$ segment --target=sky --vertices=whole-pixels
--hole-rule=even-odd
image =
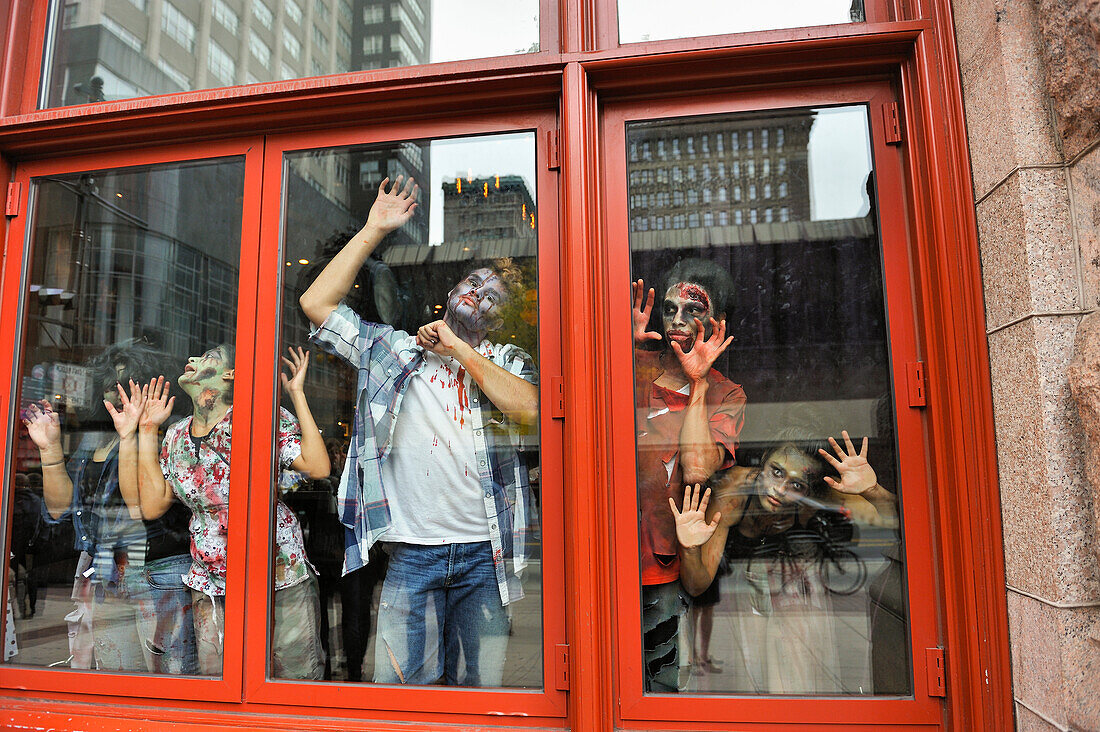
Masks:
[[[864,105],[846,107],[817,109],[817,116],[811,129],[808,153],[812,220],[842,219],[862,216],[867,212],[869,205],[864,193],[866,177],[871,170],[867,109]]]
[[[690,5],[690,12],[668,12],[670,6],[667,0],[619,0],[619,37],[623,43],[771,29],[833,24],[850,22],[849,11],[852,0],[694,0]]]
[[[431,62],[440,62],[505,55],[526,51],[539,40],[538,0],[432,0]]]
[[[444,240],[441,186],[444,181],[451,182],[460,175],[464,178],[516,175],[523,177],[533,198],[537,200],[535,185],[535,149],[533,132],[515,133],[431,141],[430,147],[431,185],[431,208],[429,222],[429,245],[439,245]]]

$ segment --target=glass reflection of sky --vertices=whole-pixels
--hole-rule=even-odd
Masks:
[[[678,8],[662,0],[619,0],[619,39],[623,43],[786,28],[846,23],[850,22],[851,0],[781,0],[777,2],[762,2],[758,0],[696,0],[687,8]]]
[[[816,116],[810,134],[808,153],[812,220],[846,219],[864,216],[870,210],[865,188],[866,179],[871,170],[871,159],[868,145],[867,110],[865,106],[858,106],[815,109]]]
[[[534,142],[532,132],[430,141],[431,191],[438,192],[444,182],[452,182],[458,177],[478,179],[487,177],[515,175],[523,178],[532,197],[536,196]],[[444,241],[443,195],[432,195],[429,225],[429,244],[435,246]]]

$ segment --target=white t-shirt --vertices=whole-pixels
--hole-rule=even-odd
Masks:
[[[473,381],[454,359],[425,351],[423,368],[412,378],[406,389],[393,430],[390,453],[382,466],[382,477],[391,515],[391,526],[381,540],[427,545],[488,541],[489,535],[483,496],[477,470],[469,395]]]

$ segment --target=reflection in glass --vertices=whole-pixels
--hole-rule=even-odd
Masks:
[[[324,679],[384,683],[536,688],[542,685],[541,568],[538,529],[539,484],[536,211],[534,135],[524,133],[288,153],[284,189],[284,273],[282,339],[289,348],[310,348],[306,391],[328,451],[332,474],[321,480],[284,469],[279,480],[284,502],[301,518],[306,556],[319,575],[321,637],[326,653]]]
[[[704,0],[692,4],[690,13],[676,10],[657,0],[618,0],[619,41],[623,43],[789,28],[859,22],[865,21],[864,0],[786,0],[770,3],[722,0]]]
[[[56,22],[53,45],[47,48],[42,107],[53,107],[400,66],[535,52],[539,50],[539,0],[315,0],[307,3],[290,0],[110,0],[105,3],[73,3],[54,0]]]
[[[186,382],[185,357],[214,343],[230,343],[234,340],[244,164],[236,160],[138,168],[35,179],[29,282],[24,296],[22,368],[19,395],[20,419],[12,442],[15,492],[12,509],[15,597],[14,664],[180,675],[199,673],[193,601],[200,561],[192,558],[193,506],[165,487],[161,464],[162,428],[178,431],[184,405],[169,398],[163,386],[146,399],[140,388],[161,376]],[[138,471],[159,481],[161,490],[156,496],[139,488]]]
[[[880,247],[865,107],[842,107],[638,123],[628,126],[628,206],[633,275],[634,350],[642,617],[645,687],[650,693],[845,694],[908,694],[910,690],[906,607],[897,496],[896,443]]]

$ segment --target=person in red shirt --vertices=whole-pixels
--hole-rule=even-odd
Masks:
[[[667,274],[661,288],[661,333],[650,331],[648,325],[657,294],[652,287],[647,293],[642,279],[632,283],[636,421],[644,668],[646,692],[678,692],[680,619],[688,605],[688,596],[680,582],[680,561],[675,522],[667,506],[685,484],[704,482],[716,471],[733,466],[738,436],[744,423],[745,391],[712,367],[734,338],[726,336],[725,319],[734,284],[730,274],[710,261],[692,258],[679,261]],[[652,351],[644,346],[659,343],[660,348]]]

